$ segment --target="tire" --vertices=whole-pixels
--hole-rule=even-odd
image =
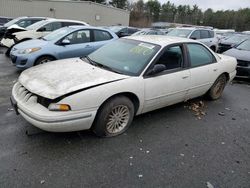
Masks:
[[[219,99],[222,95],[222,94],[227,82],[227,79],[225,74],[223,74],[219,76],[216,80],[213,85],[210,89],[207,94],[208,94],[209,99],[214,100],[215,100]]]
[[[6,57],[10,57],[10,52],[15,44],[13,45],[7,49],[7,51],[5,53]]]
[[[39,65],[52,61],[56,59],[50,56],[43,56],[41,57],[36,60],[34,65],[37,66],[35,65]]]
[[[98,136],[103,137],[111,137],[119,135],[126,131],[130,125],[133,119],[134,115],[134,105],[129,98],[128,98],[124,96],[117,96],[113,98],[112,98],[103,104],[103,105],[98,112],[96,116],[96,118],[92,127],[93,132]],[[122,116],[124,118],[118,118]]]

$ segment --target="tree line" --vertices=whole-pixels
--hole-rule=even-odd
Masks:
[[[130,25],[138,27],[150,27],[152,22],[166,22],[175,23],[196,25],[211,26],[215,28],[224,29],[234,29],[238,31],[250,30],[250,8],[246,8],[237,10],[222,10],[214,11],[210,8],[204,11],[196,5],[191,6],[189,5],[176,5],[168,1],[162,5],[158,0],[149,0],[145,3],[143,0],[139,0],[133,3],[127,0],[112,0],[108,2],[105,0],[91,0],[91,1],[104,4],[108,4],[115,7],[125,9],[130,11]]]

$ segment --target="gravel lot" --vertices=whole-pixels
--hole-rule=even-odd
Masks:
[[[0,53],[0,152],[0,187],[108,187],[142,187],[187,188],[207,188],[246,188],[250,188],[250,87],[249,82],[239,81],[226,87],[223,97],[217,101],[207,101],[201,98],[187,103],[182,103],[136,117],[129,130],[123,135],[113,138],[103,139],[97,137],[89,131],[59,134],[40,131],[32,126],[12,111],[9,100],[11,88],[19,74],[4,55]],[[188,108],[198,101],[203,101],[205,105],[202,109],[205,115],[195,116],[195,111]],[[0,52],[5,51],[1,47]]]

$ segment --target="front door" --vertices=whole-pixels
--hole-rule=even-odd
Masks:
[[[160,54],[158,59],[155,64],[162,64],[166,66],[166,70],[160,73],[155,75],[147,76],[144,78],[145,98],[143,112],[147,112],[156,109],[160,108],[176,103],[186,100],[187,89],[188,90],[190,82],[190,70],[185,68],[186,64],[183,51],[183,48],[180,44],[175,46],[168,47]]]

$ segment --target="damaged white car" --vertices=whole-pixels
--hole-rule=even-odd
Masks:
[[[236,76],[236,59],[231,57],[216,54],[211,50],[199,42],[187,39],[177,38],[165,36],[132,36],[117,40],[106,45],[91,54],[87,57],[61,60],[51,62],[31,68],[23,72],[14,86],[12,92],[11,101],[17,112],[21,114],[26,120],[35,126],[47,131],[58,132],[64,132],[91,129],[99,136],[109,137],[118,135],[124,132],[130,125],[135,115],[137,115],[180,102],[206,94],[212,99],[217,99],[221,96],[226,83],[231,81]]]

